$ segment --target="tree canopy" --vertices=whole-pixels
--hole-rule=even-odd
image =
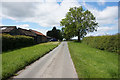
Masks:
[[[78,36],[78,40],[79,42],[81,37],[82,38],[89,32],[97,31],[98,23],[97,23],[95,18],[93,14],[91,12],[87,10],[85,11],[82,7],[83,6],[78,7],[74,7],[69,9],[69,13],[68,11],[64,19],[63,18],[61,22],[60,20],[61,26],[64,26],[62,29],[64,36],[66,39],[69,39],[73,37]]]
[[[54,38],[58,40],[62,40],[63,39],[62,36],[61,30],[57,29],[55,28],[57,27],[53,27],[53,29],[47,32],[47,36]]]

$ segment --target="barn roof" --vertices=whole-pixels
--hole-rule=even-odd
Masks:
[[[0,26],[1,29],[3,33],[5,32],[9,32],[13,30],[13,29],[17,29],[16,26]]]
[[[45,36],[45,35],[40,32],[33,30],[30,29],[30,31],[31,31],[38,35]]]
[[[30,30],[32,29],[29,30],[20,28],[17,29],[18,28],[15,26],[0,26],[0,28],[4,34],[4,32],[9,32],[16,28],[17,30],[19,31],[20,35],[33,36],[39,35],[47,37],[45,35],[40,32],[39,32],[35,30]]]
[[[35,34],[29,30],[23,29],[22,28],[18,28],[19,31],[21,35],[32,36],[36,36],[36,34]]]

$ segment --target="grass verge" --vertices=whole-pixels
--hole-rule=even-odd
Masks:
[[[118,55],[117,53],[113,53],[105,51],[100,50],[98,49],[92,48],[82,43],[74,42],[69,42],[68,44],[71,56],[77,72],[79,78],[118,78]]]
[[[12,76],[18,71],[24,68],[26,67],[24,66],[26,66],[38,59],[44,55],[48,52],[52,50],[54,48],[58,46],[59,42],[47,42],[49,43],[44,43],[29,47],[23,48],[16,50],[8,52],[4,52],[2,55],[2,79],[5,79],[10,77],[11,76]]]

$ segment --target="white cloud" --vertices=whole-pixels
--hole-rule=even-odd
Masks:
[[[70,7],[80,6],[81,5],[77,2],[74,1],[76,0],[70,0],[75,2],[69,2],[69,0],[67,0],[61,1],[63,2],[59,5],[56,1],[55,3],[54,0],[52,1],[54,2],[49,2],[49,0],[46,0],[46,1],[42,3],[43,2],[39,3],[23,3],[25,2],[21,3],[20,2],[18,3],[13,2],[15,3],[10,2],[12,3],[3,3],[3,9],[2,13],[3,17],[6,17],[14,20],[26,22],[34,22],[39,24],[40,26],[47,27],[59,26],[60,24],[60,20],[65,17],[65,15],[68,11]]]
[[[87,36],[96,36],[100,35],[111,34],[112,31],[116,31],[117,34],[118,28],[118,18],[117,20],[118,16],[118,6],[107,6],[105,9],[101,10],[98,9],[91,5],[85,3],[85,2],[81,5],[83,5],[90,11],[91,11],[96,18],[96,20],[98,23],[99,27],[97,31],[98,32],[95,32],[87,34]],[[109,26],[106,26],[107,25]],[[110,26],[111,25],[113,26]]]
[[[70,7],[79,6],[81,5],[77,2],[71,2],[75,0],[71,0],[70,2],[67,0],[63,0],[61,4],[60,5],[52,0],[54,2],[49,2],[49,0],[46,0],[48,1],[41,3],[43,2],[39,3],[33,3],[27,2],[29,3],[24,2],[20,3],[21,2],[17,3],[5,3],[1,4],[3,5],[2,17],[6,17],[10,19],[19,21],[28,22],[34,22],[39,24],[44,27],[60,26],[58,25],[61,23],[59,23],[61,19],[65,17],[65,15],[68,11]],[[96,16],[97,20],[97,21],[100,25],[107,24],[113,24],[117,22],[118,21],[114,19],[118,16],[117,12],[118,14],[118,7],[116,6],[108,7],[101,11],[95,8],[90,5],[87,4],[87,6],[84,2],[84,6],[89,10]]]
[[[98,0],[98,4],[100,5],[104,5],[106,1],[104,0]]]
[[[118,19],[117,21],[118,15],[118,6],[109,6],[102,10],[99,10],[92,6],[84,3],[84,5],[87,9],[93,13],[96,18],[96,19],[99,24],[100,25],[109,24],[113,24],[117,23]]]
[[[31,27],[27,24],[23,24],[21,25],[17,25],[18,28],[29,29]]]
[[[98,21],[102,24],[114,24],[116,21],[117,16],[118,18],[118,7],[116,6],[111,6],[113,7],[108,7],[102,11],[98,11],[96,14]],[[98,14],[97,15],[97,13],[98,13]]]
[[[26,24],[21,24],[23,25],[17,25],[17,28],[21,28],[29,30],[30,29],[35,30],[44,34],[45,35],[47,34],[45,33],[49,30],[45,29],[35,28],[31,28],[30,25]]]
[[[1,0],[1,2],[44,2],[46,0]]]
[[[52,2],[57,2],[55,1],[59,2],[62,2],[64,0],[0,0],[3,2],[43,2],[47,1]],[[98,2],[103,0],[76,0],[79,2],[85,1],[86,2],[96,2],[97,1]],[[105,0],[103,1],[110,2],[119,2],[119,0]],[[73,0],[72,0],[68,0],[68,2],[77,2]]]
[[[98,31],[100,32],[102,32],[100,31],[105,32],[116,29],[117,28],[111,27],[107,27],[103,26],[105,27],[98,27]]]
[[[109,35],[113,34],[109,32],[113,31],[117,31],[118,29],[117,23],[116,25],[110,26],[104,26],[98,27],[97,32],[88,33],[86,36],[99,36],[109,34]]]
[[[56,0],[47,0],[44,2],[45,1],[38,3],[32,3],[28,1],[27,3],[23,1],[24,2],[14,3],[16,2],[12,3],[13,2],[3,3],[2,6],[2,10],[3,8],[2,14],[0,14],[1,15],[3,16],[1,17],[4,17],[18,21],[29,22],[31,22],[38,23],[40,26],[47,27],[59,26],[61,24],[59,23],[61,19],[65,17],[65,15],[68,11],[70,7],[78,6],[76,7],[80,6],[80,4],[74,0],[63,0],[61,4],[56,3]],[[107,33],[107,31],[112,30],[113,28],[112,29],[108,27],[104,26],[105,25],[110,24],[114,24],[118,23],[118,20],[116,19],[118,16],[118,7],[116,6],[111,6],[111,7],[109,6],[107,7],[103,10],[99,10],[93,6],[89,5],[84,2],[83,5],[94,14],[96,18],[98,23],[99,23],[100,28],[97,29],[101,29],[100,31],[98,30],[99,31],[95,34],[99,33],[97,34],[103,34],[102,30]],[[44,35],[47,30],[42,29],[38,29],[41,30]],[[29,25],[25,24],[24,25],[20,25],[22,26],[26,28],[29,28],[24,26],[28,26]],[[103,4],[107,1],[106,0],[102,0]],[[101,2],[101,0],[97,1],[100,2]],[[106,31],[104,31],[105,29]]]

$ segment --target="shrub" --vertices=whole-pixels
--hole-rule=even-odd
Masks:
[[[115,52],[119,53],[119,48],[120,46],[118,46],[119,44],[119,39],[118,35],[120,35],[120,34],[115,34],[117,35],[111,35],[97,36],[92,36],[83,38],[83,43],[84,43],[93,47],[96,48],[103,50],[105,50],[111,52]]]
[[[14,36],[7,34],[2,34],[2,50],[5,51],[12,50],[18,48],[29,46],[34,44],[34,39],[31,37],[22,35],[18,35]]]

